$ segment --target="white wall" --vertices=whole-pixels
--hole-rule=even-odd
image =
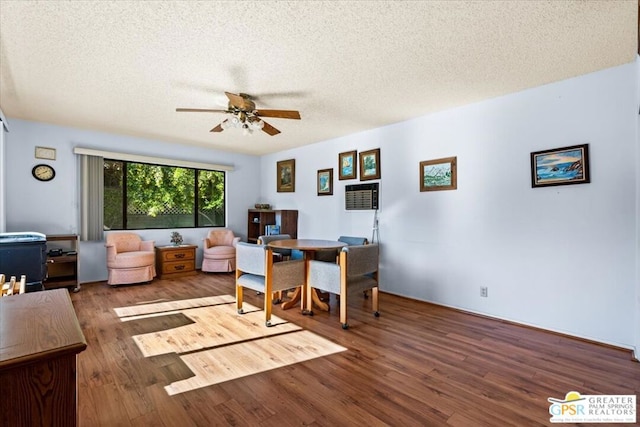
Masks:
[[[635,323],[636,327],[634,335],[635,345],[634,357],[640,361],[640,56],[637,56],[635,61],[636,69],[636,102],[635,106],[637,111],[636,120],[637,125],[636,130],[636,219],[636,292]]]
[[[7,231],[36,231],[48,234],[79,234],[79,206],[80,200],[78,156],[73,154],[73,148],[77,146],[96,149],[194,161],[233,165],[235,170],[227,174],[227,226],[246,240],[247,209],[255,204],[259,197],[259,189],[260,163],[258,157],[236,154],[196,147],[187,147],[156,141],[76,129],[20,120],[11,119],[11,132],[6,135],[6,172],[8,178],[6,196],[7,208]],[[107,276],[105,261],[106,256],[104,244],[100,242],[81,242],[79,274],[81,283],[106,280]],[[202,254],[202,242],[207,230],[203,229],[179,229],[186,243],[199,245],[197,266],[201,266]],[[56,171],[56,178],[49,182],[40,182],[31,177],[31,168],[38,163],[52,164]],[[170,230],[141,230],[138,234],[149,240],[155,240],[157,244],[169,244]],[[34,158],[35,146],[53,147],[57,150],[56,161],[44,161]]]
[[[6,198],[5,194],[6,182],[6,165],[5,142],[5,133],[8,125],[1,109],[0,110],[0,232],[4,232],[6,229]]]
[[[637,248],[636,233],[636,119],[637,108],[634,88],[637,73],[634,63],[510,95],[262,158],[262,200],[281,209],[300,209],[299,238],[336,238],[340,235],[371,236],[373,213],[344,211],[344,186],[360,181],[337,181],[337,160],[339,152],[381,148],[381,172],[380,189],[381,286],[384,291],[630,348],[637,340],[634,326]],[[532,189],[530,179],[530,152],[584,143],[590,144],[592,183]],[[451,156],[458,157],[458,191],[419,192],[419,161]],[[276,193],[276,161],[296,158],[296,193]],[[334,167],[334,196],[316,196],[316,170]],[[479,286],[488,286],[489,298],[480,298]],[[384,316],[384,296],[380,310]]]

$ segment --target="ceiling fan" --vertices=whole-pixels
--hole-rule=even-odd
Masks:
[[[250,134],[255,130],[261,130],[272,136],[281,132],[263,120],[262,117],[293,119],[300,119],[300,112],[293,110],[256,109],[255,104],[252,100],[251,96],[243,93],[236,94],[225,92],[229,101],[227,110],[215,109],[176,108],[176,112],[203,112],[226,113],[232,115],[210,130],[210,132],[221,132],[226,129],[233,127],[242,128],[245,134]]]

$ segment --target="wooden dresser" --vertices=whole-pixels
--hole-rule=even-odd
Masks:
[[[77,354],[85,350],[87,345],[78,321],[67,289],[62,288],[46,291],[21,294],[0,299],[0,426],[78,426],[78,405],[76,364]]]
[[[192,274],[196,274],[195,264],[196,260],[195,252],[197,247],[196,245],[181,245],[179,246],[168,246],[156,247],[156,272],[160,279],[178,277]]]

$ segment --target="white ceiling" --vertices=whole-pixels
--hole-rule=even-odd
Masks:
[[[8,118],[17,118],[253,154],[265,154],[330,139],[634,61],[637,55],[638,1],[295,1],[82,1],[0,1],[0,108]],[[212,134],[208,131],[224,119],[223,113],[177,113],[175,107],[225,108],[224,91],[255,95],[257,108],[300,110],[302,120],[270,119],[266,120],[283,132],[275,137],[262,132],[244,137],[238,128]]]

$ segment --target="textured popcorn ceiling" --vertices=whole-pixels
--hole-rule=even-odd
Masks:
[[[238,1],[230,2],[162,1],[0,1],[0,108],[8,118],[17,118],[247,153],[264,154],[329,139],[634,61],[637,53],[637,1],[387,1],[365,2],[339,1]],[[261,131],[248,138],[235,128],[219,133],[208,132],[226,116],[213,113],[176,113],[175,107],[225,108],[224,91],[255,95],[257,108],[299,109],[303,120],[267,119],[283,133],[272,137]]]

